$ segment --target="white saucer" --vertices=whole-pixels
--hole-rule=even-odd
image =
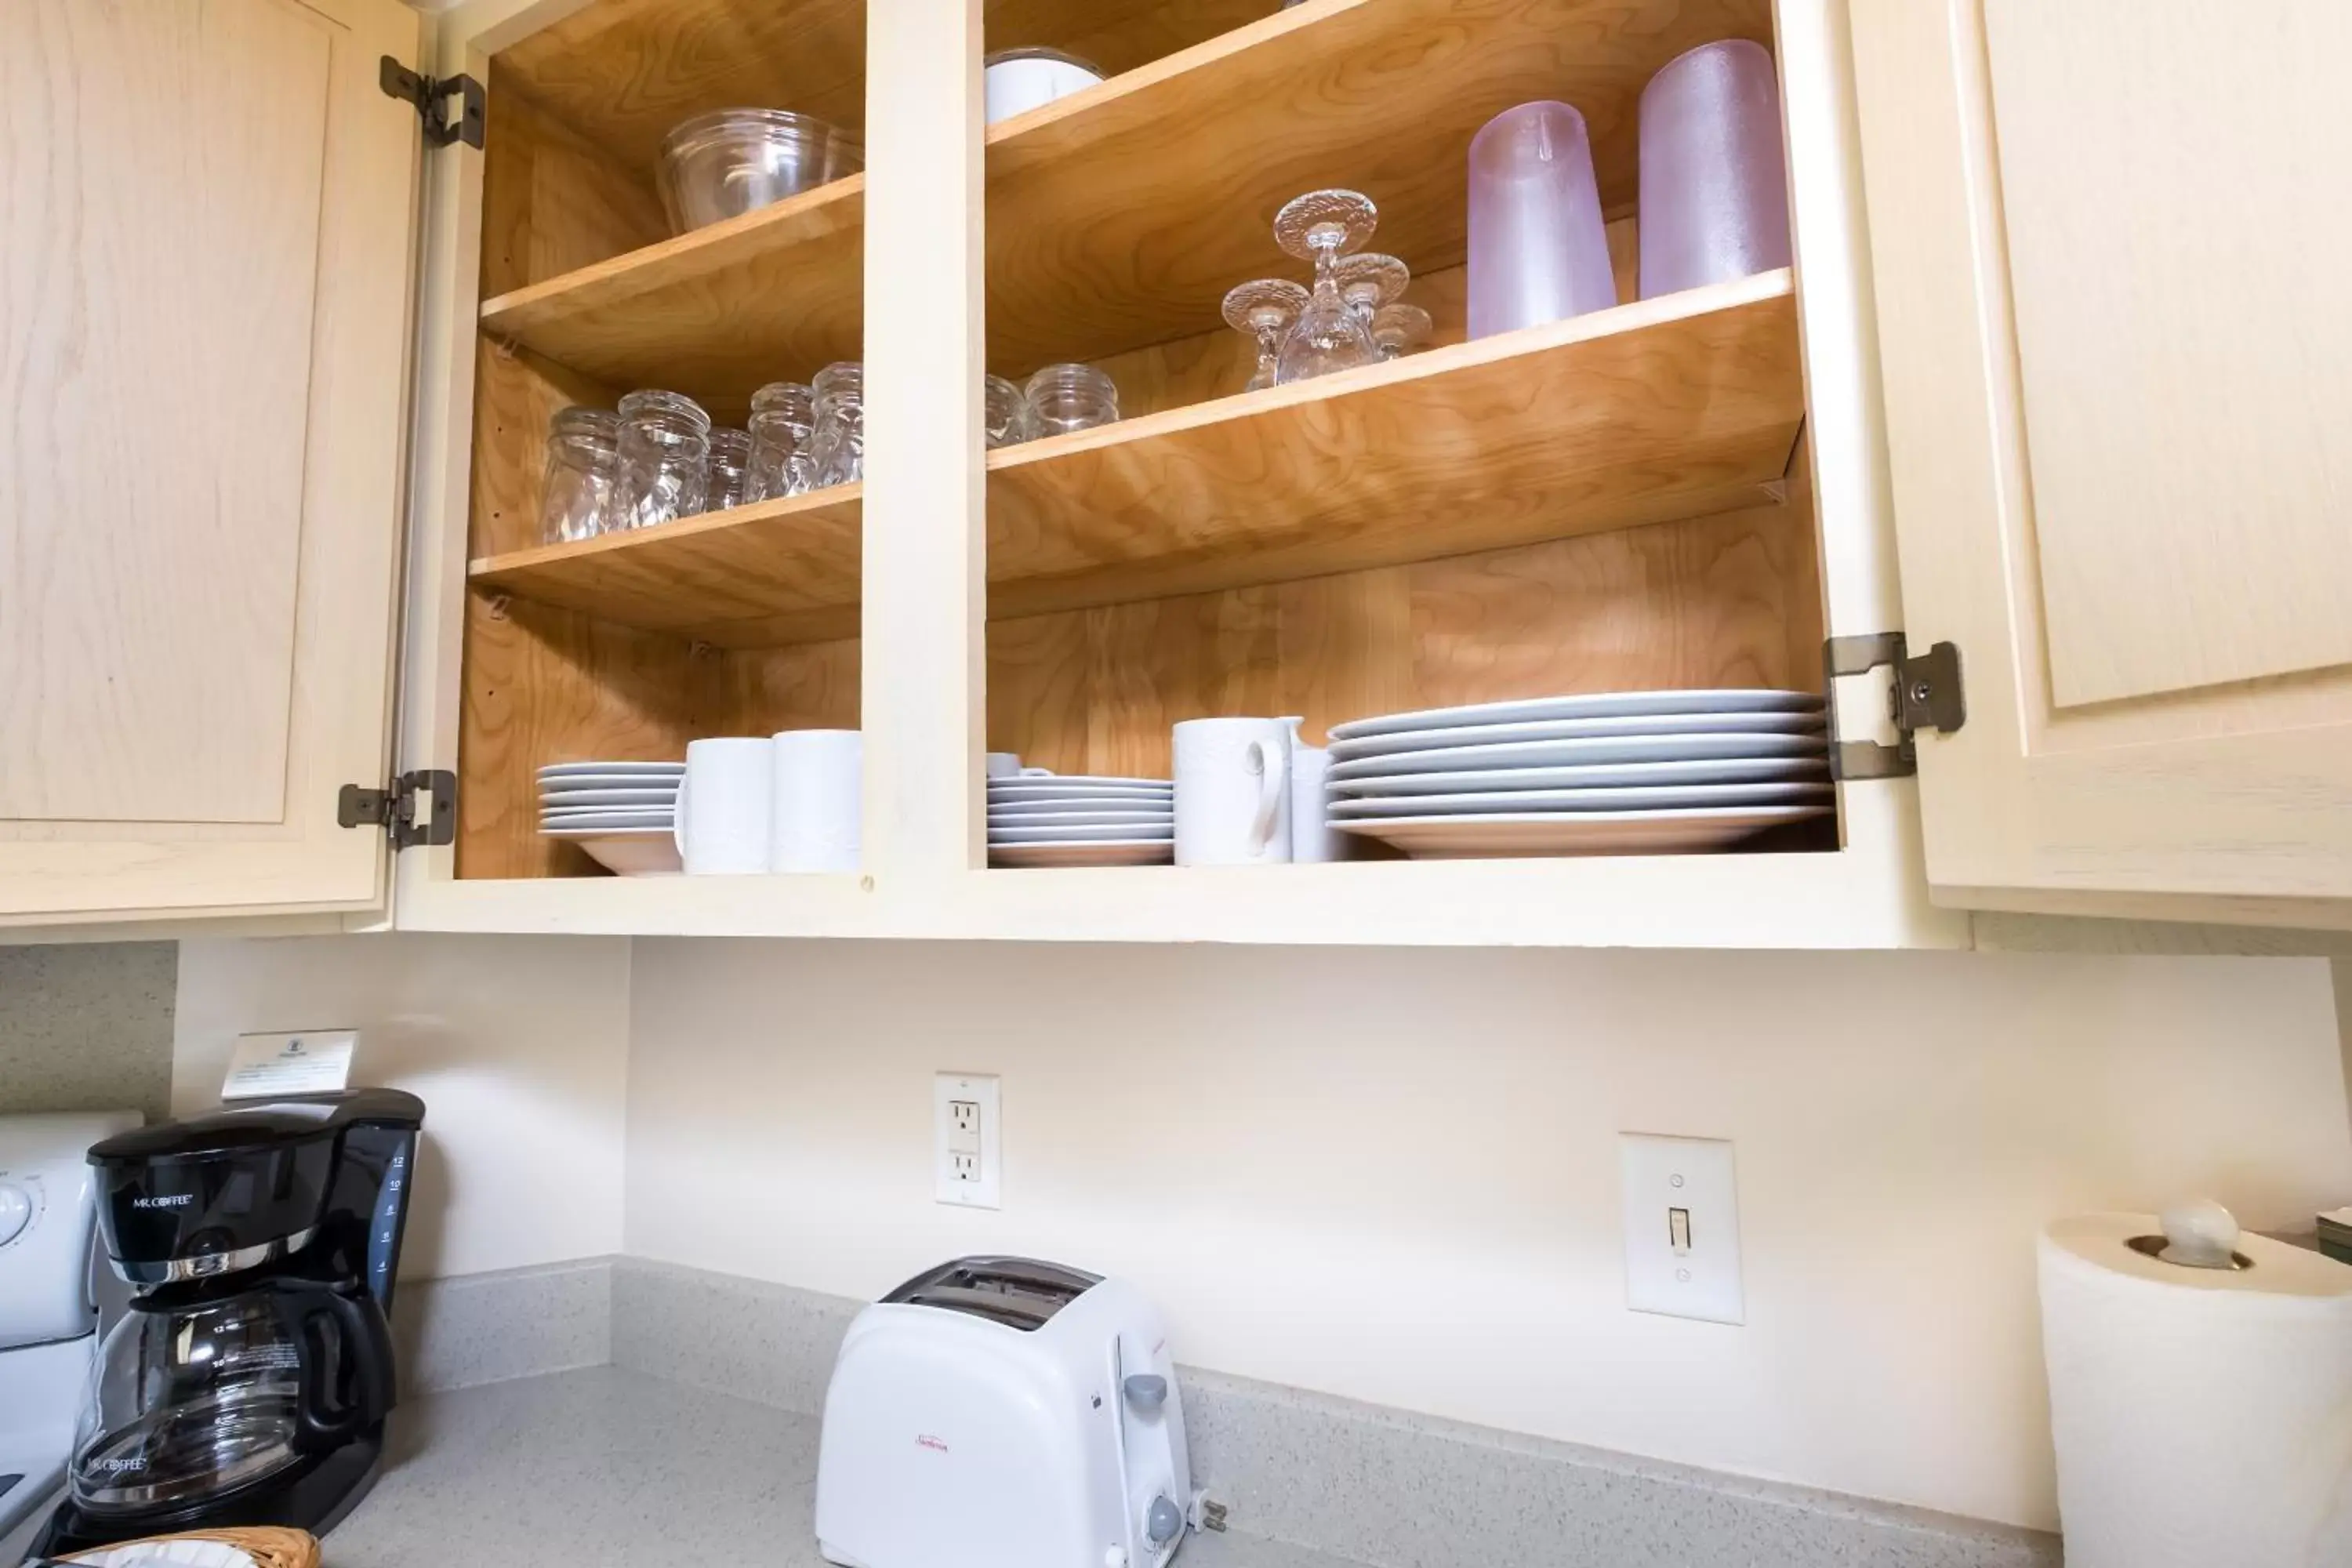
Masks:
[[[1771,784],[1559,790],[1503,790],[1334,801],[1328,809],[1336,826],[1344,819],[1504,814],[1685,810],[1757,805],[1827,805],[1833,798],[1833,785],[1824,783]]]
[[[1826,782],[1829,770],[1825,756],[1641,763],[1570,767],[1496,768],[1439,773],[1390,773],[1331,782],[1330,793],[1341,797],[1370,797],[1500,791],[1646,787],[1780,782]]]
[[[1329,736],[1335,742],[1360,738],[1476,724],[1659,715],[1713,711],[1763,713],[1813,712],[1824,708],[1822,697],[1801,692],[1756,689],[1636,691],[1560,696],[1437,709],[1364,718],[1331,727]]]

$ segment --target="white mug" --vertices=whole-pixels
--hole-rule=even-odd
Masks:
[[[1290,741],[1294,721],[1282,719],[1227,718],[1187,721],[1173,726],[1175,858],[1179,866],[1272,864],[1290,859],[1289,809]]]
[[[1294,743],[1290,755],[1291,813],[1290,825],[1292,861],[1303,863],[1333,861],[1341,858],[1339,837],[1329,826],[1327,788],[1331,758],[1328,749]]]
[[[990,752],[985,754],[987,778],[992,780],[1013,778],[1049,777],[1055,776],[1050,768],[1023,766],[1019,753],[1004,752]]]
[[[772,738],[774,776],[772,845],[767,868],[778,872],[856,871],[861,866],[862,784],[862,737],[855,730],[803,730],[781,732]]]
[[[773,770],[772,744],[766,739],[717,738],[691,741],[687,751],[686,768],[677,797],[673,833],[686,872],[690,875],[763,874],[769,869]]]

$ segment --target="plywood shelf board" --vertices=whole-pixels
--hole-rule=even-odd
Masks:
[[[1792,291],[1786,269],[1285,387],[1205,403],[990,455],[989,574],[992,616],[1023,616],[1402,563],[1715,512],[1778,500],[1804,413]],[[473,584],[727,647],[754,647],[852,635],[859,596],[859,491],[850,487],[602,538],[477,559]]]
[[[1771,44],[1770,0],[1322,0],[1279,13],[991,129],[988,138],[988,356],[992,370],[1014,376],[1055,360],[1098,358],[1217,327],[1223,292],[1247,278],[1300,270],[1270,237],[1276,209],[1300,192],[1336,184],[1365,191],[1383,214],[1372,244],[1424,270],[1458,263],[1464,256],[1467,146],[1477,129],[1504,108],[1538,98],[1571,102],[1587,117],[1605,208],[1621,216],[1634,205],[1638,94],[1659,66],[1697,44],[1736,36]]]

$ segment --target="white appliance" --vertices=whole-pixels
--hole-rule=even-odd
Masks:
[[[1195,1512],[1181,1410],[1165,1332],[1156,1311],[1133,1287],[1056,1265],[1017,1258],[963,1258],[919,1276],[861,1312],[845,1335],[827,1392],[814,1514],[819,1550],[828,1561],[856,1568],[1160,1568],[1174,1555]]]
[[[0,1116],[0,1564],[21,1561],[62,1494],[79,1417],[86,1399],[100,1323],[92,1275],[96,1193],[86,1154],[91,1144],[141,1124],[136,1112]]]

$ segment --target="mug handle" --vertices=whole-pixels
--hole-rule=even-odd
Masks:
[[[1254,856],[1264,852],[1271,839],[1283,801],[1287,793],[1288,749],[1286,741],[1279,743],[1253,740],[1248,750],[1256,762],[1261,779],[1260,799],[1250,834],[1250,853]]]
[[[682,865],[686,851],[686,837],[685,832],[689,773],[681,773],[673,812],[673,839]]]

